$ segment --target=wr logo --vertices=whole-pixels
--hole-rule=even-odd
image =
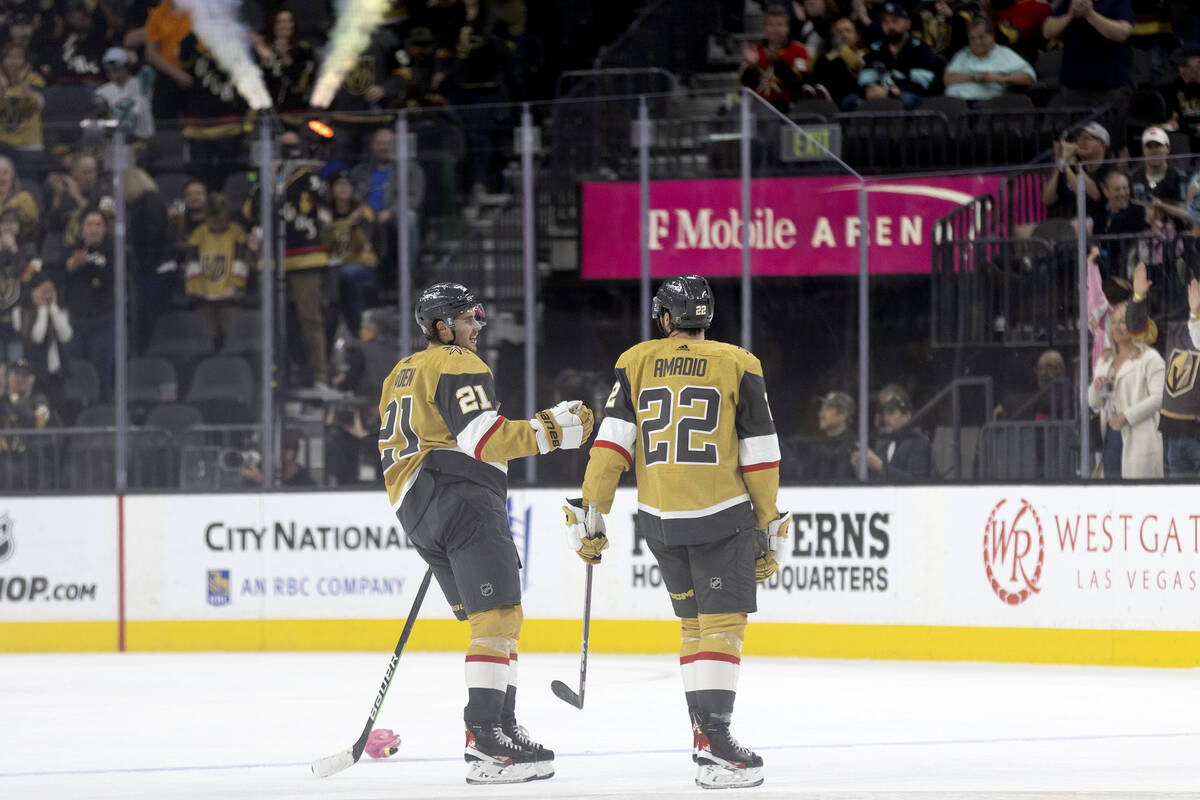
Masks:
[[[991,588],[1004,603],[1015,606],[1027,600],[1031,595],[1040,591],[1039,585],[1045,560],[1045,547],[1043,530],[1035,509],[1026,499],[1021,498],[1019,507],[1005,507],[1008,501],[1003,499],[992,509],[985,527],[983,539],[983,554],[987,577]]]

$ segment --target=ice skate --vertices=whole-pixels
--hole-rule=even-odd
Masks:
[[[517,744],[504,733],[499,722],[467,723],[464,759],[467,763],[466,782],[470,784],[492,784],[525,782],[551,776],[540,776],[536,753]]]
[[[739,788],[758,786],[763,783],[762,767],[764,762],[758,755],[739,744],[730,734],[728,723],[700,724],[696,737],[697,753],[696,757],[697,765],[696,784],[705,789]]]
[[[513,721],[503,723],[501,727],[504,734],[510,738],[513,742],[521,747],[534,753],[537,770],[537,779],[544,779],[554,776],[554,751],[531,739],[526,728]]]

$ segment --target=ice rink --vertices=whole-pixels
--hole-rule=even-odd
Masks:
[[[357,798],[670,798],[712,796],[694,786],[690,741],[675,657],[592,655],[585,707],[581,712],[553,697],[548,687],[553,678],[577,686],[578,655],[522,653],[518,716],[536,738],[557,750],[557,775],[548,781],[512,786],[470,787],[463,780],[461,708],[464,700],[461,654],[405,653],[380,716],[379,727],[393,728],[404,739],[399,754],[381,762],[368,759],[326,780],[312,777],[309,762],[352,745],[364,724],[389,656],[385,653],[0,655],[0,798]],[[1199,797],[1200,786],[1200,673],[1182,670],[774,659],[745,659],[733,732],[765,758],[766,784],[756,789],[725,791],[762,798],[1071,797]]]

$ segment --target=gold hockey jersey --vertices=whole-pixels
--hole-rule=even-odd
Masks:
[[[714,540],[751,527],[763,528],[778,515],[776,501],[779,479],[780,452],[758,358],[738,347],[717,341],[676,337],[643,342],[622,353],[615,366],[616,379],[588,461],[582,492],[585,502],[596,502],[602,514],[609,511],[621,472],[635,466],[638,491],[639,524],[644,535],[653,536],[671,544],[693,544]]]
[[[449,345],[421,350],[399,361],[383,383],[379,411],[382,422],[378,443],[388,497],[404,528],[409,529],[424,511],[431,482],[419,482],[422,472],[434,471],[477,483],[494,490],[503,501],[507,491],[507,461],[539,452],[534,428],[527,419],[511,421],[500,415],[491,371],[475,353],[457,346]]]

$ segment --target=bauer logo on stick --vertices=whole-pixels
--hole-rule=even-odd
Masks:
[[[8,561],[13,555],[15,550],[15,542],[13,534],[13,522],[6,512],[0,518],[0,562]]]

